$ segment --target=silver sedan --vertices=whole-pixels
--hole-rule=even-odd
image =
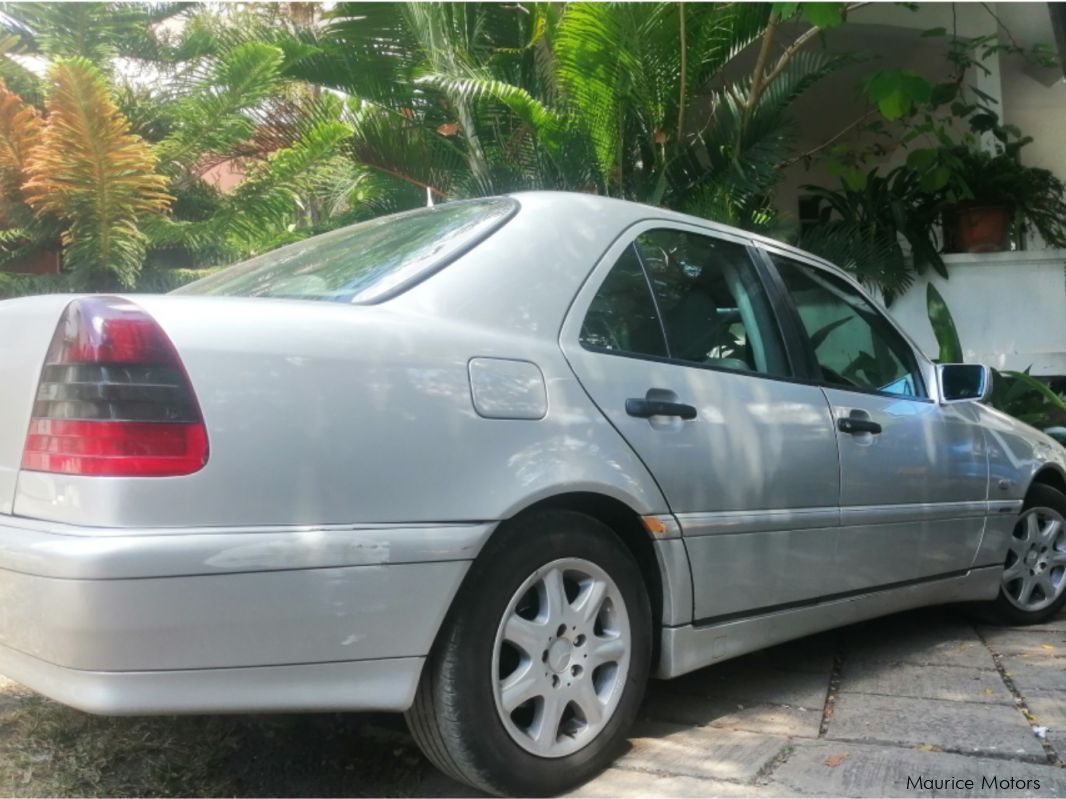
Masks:
[[[328,233],[241,263],[167,296],[46,296],[0,302],[0,671],[50,697],[88,711],[112,714],[341,710],[403,711],[428,758],[455,778],[499,794],[552,794],[581,782],[609,763],[637,712],[648,677],[669,678],[785,640],[875,616],[937,603],[968,602],[1011,624],[1041,622],[1066,603],[1066,451],[1047,437],[982,403],[991,386],[984,366],[932,364],[850,278],[827,263],[777,242],[656,208],[585,195],[531,193],[440,205]]]

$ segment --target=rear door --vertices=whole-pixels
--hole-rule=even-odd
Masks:
[[[760,274],[744,241],[683,225],[647,222],[625,234],[606,255],[575,300],[560,336],[565,355],[591,398],[649,467],[682,525],[693,570],[695,619],[706,621],[805,599],[834,590],[832,569],[838,523],[839,467],[829,406],[819,387],[794,380],[789,358]]]
[[[985,525],[988,470],[984,439],[975,407],[968,403],[940,406],[931,395],[919,358],[891,321],[853,285],[828,270],[778,254],[770,256],[796,309],[813,363],[833,412],[841,464],[841,531],[836,562],[850,590],[859,590],[964,571],[973,562]]]

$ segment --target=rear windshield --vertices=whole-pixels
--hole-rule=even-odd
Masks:
[[[234,265],[181,288],[173,293],[318,300],[368,305],[388,299],[430,275],[488,237],[511,217],[518,204],[507,197],[455,202],[379,218],[316,236]]]

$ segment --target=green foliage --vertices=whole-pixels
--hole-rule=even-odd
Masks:
[[[166,172],[176,176],[192,167],[206,155],[224,155],[253,135],[256,120],[247,112],[263,103],[279,86],[279,72],[284,56],[280,48],[257,42],[242,43],[222,54],[208,70],[188,87],[186,94],[164,110],[172,132],[157,147]]]
[[[150,42],[149,27],[183,11],[191,3],[107,3],[89,2],[67,3],[41,2],[5,2],[0,5],[0,23],[19,39],[25,50],[55,58],[80,57],[107,71],[116,58],[140,55]]]
[[[1052,390],[1044,383],[1030,375],[1028,369],[1022,372],[1016,371],[994,371],[993,389],[989,402],[994,407],[1038,429],[1045,430],[1050,427],[1060,427],[1066,424],[1066,401]]]
[[[769,195],[794,147],[787,109],[811,85],[846,61],[798,47],[787,57],[762,63],[755,74],[729,74],[725,69],[746,46],[759,43],[768,52],[790,40],[778,31],[771,6],[754,4],[658,4],[577,3],[523,7],[493,4],[338,4],[324,33],[303,41],[314,49],[286,66],[286,73],[355,96],[352,153],[395,191],[396,203],[423,202],[427,189],[440,199],[529,188],[555,188],[596,192],[700,213],[749,227],[766,227],[773,219]],[[813,4],[803,15],[815,26],[830,26],[842,12],[843,4]]]
[[[957,147],[950,150],[958,165],[957,179],[966,185],[965,201],[977,205],[1006,206],[1018,235],[1023,235],[1028,224],[1036,229],[1048,247],[1066,247],[1066,185],[1049,170],[1022,165],[1020,161],[1019,150],[1032,141],[1029,137],[1011,140],[1005,132],[996,153]]]
[[[889,69],[876,71],[866,79],[863,88],[869,99],[876,104],[882,115],[889,120],[897,120],[911,112],[916,104],[928,102],[932,93],[932,86],[929,81],[910,70]]]
[[[193,265],[233,260],[301,235],[300,230],[328,229],[330,222],[310,192],[322,189],[322,165],[342,154],[349,131],[342,102],[281,74],[285,61],[308,54],[299,32],[313,23],[318,12],[314,9],[255,6],[204,7],[189,3],[138,5],[91,3],[64,5],[28,3],[0,5],[0,24],[11,33],[0,38],[0,74],[21,90],[0,95],[0,175],[6,219],[20,230],[0,241],[0,266],[40,250],[60,248],[60,231],[64,231],[64,265],[77,271],[84,288],[132,286],[143,265]],[[77,55],[96,72],[96,90],[111,103],[111,111],[84,116],[81,129],[54,126],[47,166],[44,148],[38,148],[39,174],[32,182],[17,163],[25,159],[20,142],[35,141],[33,100],[44,97],[47,84],[21,73],[7,52],[34,53],[58,65]],[[94,146],[75,146],[74,137],[89,143],[108,121],[120,125],[149,160],[131,171],[119,160],[111,178],[126,170],[129,178],[139,174],[174,197],[168,213],[122,213],[114,203],[104,210],[103,198],[116,199],[99,180],[93,206],[86,182],[112,159]],[[328,206],[338,225],[351,215],[347,200],[358,201],[357,191],[343,197],[333,194]],[[240,176],[245,184],[236,191],[221,191],[214,183],[215,168]],[[24,185],[30,186],[36,216],[19,201]],[[154,27],[154,23],[181,14],[181,26]],[[67,191],[54,191],[58,175],[65,175]],[[84,190],[75,196],[70,190],[73,175]]]
[[[927,286],[927,314],[939,346],[938,363],[960,363],[964,361],[964,354],[953,318],[942,296],[936,288],[934,284],[930,282]]]
[[[862,282],[880,288],[887,304],[912,285],[915,276],[931,266],[941,275],[946,276],[946,268],[940,255],[934,227],[942,206],[921,189],[919,176],[911,169],[899,167],[882,176],[876,167],[863,175],[860,184],[854,188],[845,181],[839,191],[818,186],[804,186],[806,190],[823,201],[820,223],[800,237],[800,246],[835,261],[856,274]],[[901,240],[909,246],[909,255],[903,248]]]
[[[0,271],[0,299],[41,294],[74,292],[78,290],[75,278],[67,274],[31,275],[13,274]]]

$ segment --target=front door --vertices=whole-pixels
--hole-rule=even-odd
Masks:
[[[967,569],[972,563],[983,533],[986,505],[988,469],[983,436],[975,408],[967,403],[941,406],[932,398],[912,347],[885,316],[852,285],[831,272],[778,255],[771,256],[800,317],[835,420],[841,463],[841,530],[837,560],[851,591],[949,574]]]
[[[833,562],[838,525],[839,465],[829,406],[819,387],[794,381],[777,322],[749,251],[742,241],[710,235],[698,227],[649,222],[615,245],[578,296],[562,332],[562,347],[583,388],[650,469],[682,526],[693,570],[695,619],[704,621],[803,600],[834,590]]]

